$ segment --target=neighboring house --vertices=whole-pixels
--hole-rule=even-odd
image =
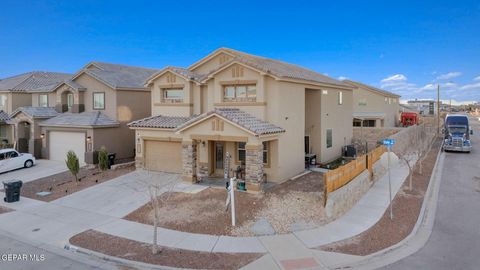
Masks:
[[[36,106],[48,107],[48,96],[50,91],[59,83],[72,76],[71,74],[52,72],[34,71],[10,77],[0,80],[0,139],[4,142],[12,144],[16,144],[17,149],[22,152],[27,152],[34,153],[34,136],[30,137],[30,134],[34,134],[33,125],[33,119],[23,118],[23,122],[11,115],[13,113],[18,114],[17,108]],[[20,126],[21,137],[18,137],[16,130]],[[33,111],[28,109],[30,114]],[[29,145],[32,145],[30,152]]]
[[[399,100],[400,96],[396,94],[358,82],[349,80],[344,80],[344,82],[354,87],[353,94],[353,126],[358,127],[362,126],[365,127],[394,127],[398,125],[399,117]]]
[[[223,178],[225,168],[233,175],[238,166],[243,167],[241,177],[245,179],[249,190],[259,189],[265,180],[276,182],[284,181],[304,171],[306,153],[316,153],[318,162],[325,162],[340,157],[342,146],[352,143],[352,86],[299,66],[224,48],[220,48],[187,68],[168,67],[152,75],[146,82],[152,93],[152,117],[132,122],[129,126],[136,131],[136,165],[150,170],[182,173],[185,181],[197,181],[197,178],[218,177]],[[227,152],[231,156],[229,168],[225,162]]]
[[[434,100],[430,100],[426,99],[424,100],[414,99],[416,100],[411,100],[407,101],[407,106],[412,107],[421,114],[424,115],[435,115],[437,111],[437,102]],[[442,106],[442,102],[440,100],[440,106]]]
[[[57,115],[39,123],[41,131],[37,133],[41,139],[41,157],[56,160],[65,160],[66,154],[69,150],[73,150],[79,158],[81,165],[97,163],[97,152],[104,145],[108,152],[115,153],[117,159],[133,158],[135,154],[135,133],[127,127],[127,123],[151,115],[150,96],[150,89],[144,86],[144,81],[159,70],[98,62],[91,62],[70,78],[54,87],[49,96],[49,106],[54,106]]]

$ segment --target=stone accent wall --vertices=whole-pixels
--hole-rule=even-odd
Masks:
[[[325,211],[326,215],[329,220],[333,220],[343,215],[356,204],[369,189],[372,183],[369,176],[368,169],[363,172],[346,185],[328,194],[327,198],[327,202],[325,207]]]
[[[209,167],[208,163],[199,163],[198,166],[198,170],[197,168],[198,173],[198,177],[208,177],[209,175]]]
[[[197,146],[195,141],[191,141],[193,142],[183,142],[182,145],[182,150],[183,172],[183,176],[182,176],[184,181],[192,182],[196,182],[197,181],[196,177],[197,167],[196,169],[197,163]]]
[[[263,182],[264,167],[263,162],[263,145],[250,145],[246,144],[246,151],[245,174],[245,180],[248,182],[258,183]]]

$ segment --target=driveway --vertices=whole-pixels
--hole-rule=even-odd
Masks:
[[[0,205],[17,210],[9,213],[0,214],[0,229],[14,235],[18,235],[24,238],[61,247],[67,243],[69,238],[74,235],[89,229],[94,229],[116,221],[149,201],[148,187],[151,183],[160,186],[160,193],[170,190],[170,183],[176,183],[172,191],[197,192],[206,187],[182,183],[179,174],[157,173],[148,172],[141,170],[132,172],[48,203],[22,197],[19,202],[11,203],[6,203],[0,200]],[[5,195],[0,191],[0,198]]]
[[[29,182],[41,178],[59,173],[67,170],[66,163],[59,161],[48,160],[42,159],[36,160],[36,165],[30,168],[26,168],[18,169],[13,171],[2,173],[0,175],[0,182],[13,179],[17,179],[25,182]]]

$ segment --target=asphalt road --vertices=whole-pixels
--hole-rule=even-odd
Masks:
[[[75,254],[68,251],[60,250],[53,252],[48,251],[43,248],[28,244],[4,235],[0,235],[0,269],[5,270],[88,270],[108,269],[110,270],[117,269],[127,269],[124,267],[122,268],[106,262],[92,259],[80,254]],[[22,257],[22,260],[14,259],[14,255]]]
[[[389,270],[402,269],[476,269],[480,269],[480,123],[477,118],[471,118],[470,122],[474,130],[474,134],[471,138],[473,150],[470,154],[449,152],[445,153],[445,160],[436,215],[432,233],[426,245],[416,253],[384,268]]]

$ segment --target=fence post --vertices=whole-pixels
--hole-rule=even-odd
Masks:
[[[324,189],[324,199],[323,206],[326,207],[327,198],[328,192],[328,185],[327,187],[328,179],[328,173],[324,173],[323,175]]]

